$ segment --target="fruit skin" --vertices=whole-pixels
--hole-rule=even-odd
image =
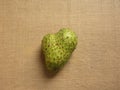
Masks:
[[[77,42],[77,36],[71,29],[67,28],[63,28],[59,30],[60,31],[54,34],[48,34],[43,37],[42,44],[42,50],[45,57],[45,63],[48,70],[49,71],[57,71],[67,62],[75,48],[76,48]]]

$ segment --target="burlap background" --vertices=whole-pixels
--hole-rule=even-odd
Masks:
[[[120,90],[120,0],[0,0],[0,90]],[[69,27],[73,29],[77,33],[78,37],[78,43],[77,47],[69,61],[62,70],[53,77],[49,77],[45,72],[40,55],[41,41],[44,35],[48,33],[56,33],[59,29],[64,27]]]

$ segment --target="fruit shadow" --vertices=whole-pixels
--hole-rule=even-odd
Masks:
[[[51,78],[55,77],[58,72],[59,71],[55,72],[52,72],[48,71],[48,70],[45,63],[45,58],[41,48],[40,47],[38,58],[39,56],[39,61],[42,66],[43,70],[43,72],[47,78]]]

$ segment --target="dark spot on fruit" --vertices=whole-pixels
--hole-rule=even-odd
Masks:
[[[66,39],[70,38],[68,37],[67,35]]]
[[[47,48],[44,49],[47,50]]]
[[[58,45],[58,43],[54,44],[57,45]]]
[[[61,52],[60,54],[62,55],[64,53]]]

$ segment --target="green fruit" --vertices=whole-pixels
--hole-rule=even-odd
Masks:
[[[46,66],[49,71],[57,71],[67,62],[75,48],[76,48],[77,42],[77,37],[76,35],[71,29],[67,28],[62,28],[64,29],[60,29],[60,31],[54,34],[48,34],[45,36],[44,37],[42,41],[42,50],[45,57],[45,62]]]

